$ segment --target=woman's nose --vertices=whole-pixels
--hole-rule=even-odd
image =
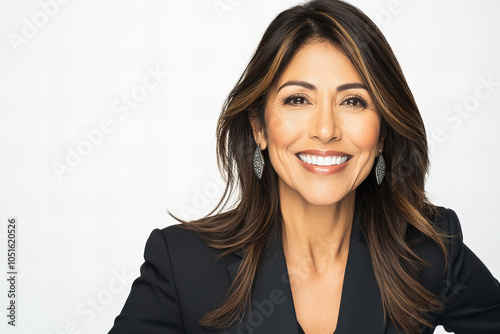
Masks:
[[[311,120],[310,133],[310,137],[316,137],[320,139],[324,142],[328,142],[332,140],[338,140],[341,134],[339,121],[338,116],[334,103],[325,102],[320,104],[319,104],[313,115]]]

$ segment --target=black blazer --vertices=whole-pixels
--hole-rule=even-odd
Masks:
[[[273,243],[267,251],[255,281],[252,306],[241,325],[221,330],[210,330],[199,326],[197,322],[204,314],[216,308],[222,300],[235,276],[242,254],[237,252],[214,263],[214,259],[221,251],[209,247],[192,232],[173,225],[161,230],[155,229],[151,234],[146,244],[141,274],[134,282],[128,299],[109,334],[199,334],[203,333],[238,334],[248,333],[263,334],[299,334],[299,325],[296,318],[290,286],[287,277],[287,269],[281,243]],[[444,257],[434,241],[425,241],[417,246],[416,253],[432,265],[421,272],[422,285],[439,297],[445,306],[444,310],[431,315],[430,321],[458,334],[500,334],[500,285],[487,268],[463,242],[459,220],[452,210],[439,208],[438,227],[447,232],[457,236],[449,246],[449,266],[444,273]],[[384,325],[381,297],[375,279],[368,247],[363,232],[363,219],[356,209],[354,216],[337,326],[335,334],[396,334],[394,327],[388,316],[388,323]],[[421,333],[433,333],[432,329],[426,328]]]

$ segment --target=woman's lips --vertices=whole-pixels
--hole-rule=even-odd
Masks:
[[[298,152],[296,155],[299,160],[300,164],[307,170],[312,173],[320,175],[329,175],[334,174],[340,172],[346,168],[352,156],[344,152],[338,151],[329,151],[309,150]]]

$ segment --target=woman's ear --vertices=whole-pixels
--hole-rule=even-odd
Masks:
[[[384,148],[384,141],[387,134],[387,125],[384,123],[386,122],[381,122],[381,127],[379,137],[379,142],[378,146],[379,150],[383,150]]]
[[[381,136],[379,139],[378,146],[378,150],[376,151],[384,150],[384,137]]]
[[[251,125],[255,142],[260,145],[261,150],[265,150],[267,147],[267,141],[265,137],[264,130],[264,128],[261,123],[257,115],[259,114],[250,112],[248,114],[249,121]]]

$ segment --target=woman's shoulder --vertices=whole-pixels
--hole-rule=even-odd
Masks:
[[[460,221],[456,212],[452,209],[441,206],[434,206],[430,214],[424,215],[431,224],[432,228],[439,234],[444,237],[443,240],[448,251],[452,250],[452,246],[457,244],[463,242],[462,230]],[[424,255],[428,254],[435,258],[437,254],[443,254],[442,248],[438,245],[436,241],[420,232],[413,226],[408,239],[413,241],[416,246],[414,249],[417,255]]]
[[[152,233],[160,233],[163,237],[167,243],[176,243],[176,240],[179,240],[181,244],[186,244],[186,246],[202,246],[203,242],[199,236],[193,230],[187,229],[183,224],[177,223],[179,224],[173,224],[160,229],[155,229]]]
[[[457,214],[453,209],[440,206],[435,206],[436,212],[431,218],[437,228],[438,228],[442,231],[448,234],[455,235],[458,237],[461,237],[461,228],[460,221]]]
[[[161,242],[164,243],[167,248],[170,255],[173,256],[183,257],[196,256],[197,258],[204,257],[212,258],[221,253],[221,250],[209,247],[201,237],[194,231],[187,228],[184,225],[180,224],[175,224],[159,229],[154,229],[151,233],[149,239],[161,239]]]
[[[414,248],[416,255],[426,263],[422,268],[420,275],[425,286],[431,291],[435,293],[443,290],[443,282],[449,272],[450,266],[454,266],[454,261],[463,249],[463,239],[460,221],[455,211],[452,209],[441,206],[436,206],[433,215],[428,217],[431,222],[434,229],[439,233],[445,236],[443,240],[446,251],[445,254],[438,243],[431,238],[427,237]]]
[[[451,251],[456,247],[453,247],[463,242],[463,238],[461,224],[457,214],[453,209],[440,206],[434,206],[431,214],[423,215],[427,218],[435,232],[441,235],[447,251]],[[432,253],[433,257],[438,253],[443,253],[442,248],[438,245],[436,241],[420,232],[414,228],[410,238],[410,240],[417,240],[417,246],[414,250],[418,253]]]
[[[180,273],[188,271],[192,274],[192,270],[196,269],[205,270],[225,270],[225,267],[239,259],[234,253],[226,256],[221,256],[224,250],[209,246],[196,232],[187,228],[181,224],[175,224],[159,229],[154,229],[151,233],[146,243],[145,253],[155,254],[151,256],[156,256],[164,258],[167,257],[173,269]]]
[[[452,250],[453,246],[463,242],[463,238],[461,224],[458,215],[453,209],[441,206],[434,206],[432,213],[426,216],[430,222],[433,229],[442,236],[447,251]],[[416,251],[425,251],[442,252],[442,250],[434,240],[426,236],[416,249]],[[436,247],[429,247],[433,244]]]
[[[472,272],[476,271],[484,278],[488,277],[491,278],[491,275],[479,258],[465,245],[462,232],[461,223],[458,216],[454,210],[440,206],[436,206],[435,215],[430,218],[436,231],[441,232],[444,236],[443,240],[446,251],[446,255],[437,242],[429,238],[418,244],[414,250],[416,254],[425,262],[421,269],[420,276],[425,287],[430,291],[441,296],[450,293],[454,293],[458,291],[453,286],[459,286],[465,278]]]
[[[420,277],[425,288],[437,296],[444,309],[432,315],[436,324],[441,324],[449,331],[473,333],[499,333],[500,327],[499,319],[500,311],[500,284],[480,259],[464,244],[460,220],[454,210],[442,207],[437,207],[437,212],[433,219],[434,227],[448,235],[445,243],[446,257],[436,242],[429,240],[419,244],[415,252],[420,258],[430,265],[423,267]]]

